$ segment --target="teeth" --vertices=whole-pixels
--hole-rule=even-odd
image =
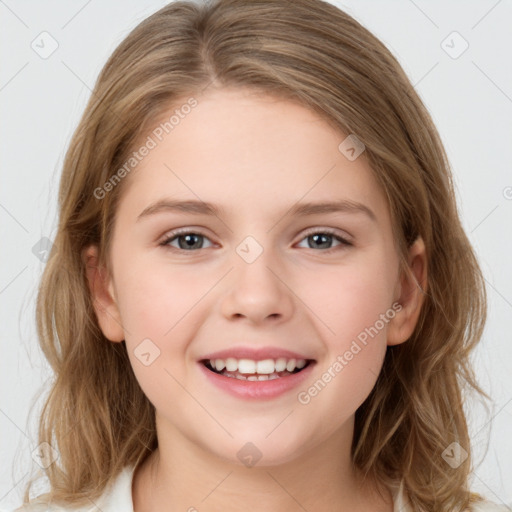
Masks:
[[[232,358],[229,358],[225,360],[226,366],[226,370],[232,372],[233,372],[237,371],[238,367],[238,362],[236,359]],[[221,360],[220,360],[221,362],[223,361]]]
[[[296,368],[300,369],[304,368],[306,364],[306,360],[302,359],[292,359],[280,358],[276,360],[272,359],[267,359],[258,361],[247,359],[242,359],[228,358],[224,360],[222,359],[209,360],[211,367],[220,372],[224,370],[230,373],[236,373],[244,375],[250,375],[257,374],[256,378],[248,377],[248,380],[267,380],[274,374],[286,371],[292,373]]]
[[[289,360],[286,366],[286,370],[290,372],[294,370],[296,365],[296,359],[293,359]]]
[[[234,374],[225,372],[222,374],[227,377],[234,378],[241,380],[256,381],[260,381],[273,380],[281,377],[276,373],[272,373],[271,375],[252,375],[246,376],[239,373]],[[285,375],[290,375],[287,371]]]
[[[254,360],[244,359],[240,359],[238,362],[238,372],[242,374],[252,374],[256,373],[256,364],[257,364]]]
[[[287,365],[287,360],[284,358],[280,358],[276,360],[275,365],[275,370],[276,372],[280,372],[285,370]]]
[[[256,365],[256,373],[269,375],[274,372],[275,368],[275,363],[273,359],[265,359],[267,360],[258,361]]]

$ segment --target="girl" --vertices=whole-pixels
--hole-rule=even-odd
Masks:
[[[222,0],[205,3],[173,2],[145,20],[119,45],[103,69],[67,153],[60,185],[58,231],[38,294],[37,323],[41,346],[57,376],[41,415],[39,430],[40,456],[51,490],[33,501],[25,490],[25,510],[182,511],[288,510],[329,511],[475,511],[504,509],[470,492],[468,481],[472,468],[470,440],[463,408],[464,391],[471,390],[486,396],[476,382],[468,359],[483,330],[486,307],[482,275],[457,213],[448,161],[432,120],[397,61],[379,40],[344,12],[320,0],[246,2],[239,0]]]

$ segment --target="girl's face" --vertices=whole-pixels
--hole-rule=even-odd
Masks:
[[[388,345],[403,342],[411,334],[421,302],[408,280],[400,275],[387,203],[371,173],[364,150],[358,157],[359,147],[306,108],[289,102],[240,90],[221,89],[198,98],[198,103],[161,139],[150,133],[155,144],[126,179],[114,226],[111,255],[112,269],[103,294],[97,294],[96,309],[102,330],[111,341],[124,340],[139,384],[156,409],[160,447],[176,438],[217,456],[244,465],[251,459],[260,465],[284,463],[328,440],[347,443],[352,439],[354,413],[373,389]],[[203,361],[230,358],[273,362],[261,363],[258,370],[281,375],[265,382],[218,375],[206,367]],[[291,358],[309,363],[294,376],[283,374],[278,358],[294,368]],[[250,360],[237,367],[245,376],[255,371]],[[338,208],[318,206],[322,203],[337,204]],[[421,247],[416,245],[416,256],[421,258]],[[173,115],[175,107],[161,119]],[[206,203],[216,210],[209,213]]]

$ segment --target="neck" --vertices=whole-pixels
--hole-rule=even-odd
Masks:
[[[377,492],[374,484],[362,480],[357,471],[351,464],[350,447],[353,425],[353,421],[345,432],[337,432],[324,442],[297,457],[277,465],[247,467],[233,461],[221,458],[209,451],[203,449],[186,437],[180,437],[177,431],[159,436],[159,448],[148,457],[135,471],[133,481],[133,494],[134,512],[162,512],[170,509],[196,512],[200,510],[229,512],[250,509],[254,512],[304,510],[319,512],[356,512],[367,510],[378,512],[391,512],[393,508],[391,495],[386,493],[382,496]]]

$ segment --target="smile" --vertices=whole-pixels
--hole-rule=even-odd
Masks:
[[[204,359],[199,361],[199,366],[208,381],[216,387],[233,396],[244,399],[272,399],[291,391],[299,386],[310,374],[317,361],[310,359],[289,359],[285,358],[256,360],[228,358],[226,359]]]
[[[288,359],[284,358],[259,360],[229,358],[225,359],[215,359],[201,361],[211,371],[229,378],[235,378],[240,380],[259,381],[272,380],[285,377],[299,372],[304,368],[311,363],[311,360],[299,359]]]

